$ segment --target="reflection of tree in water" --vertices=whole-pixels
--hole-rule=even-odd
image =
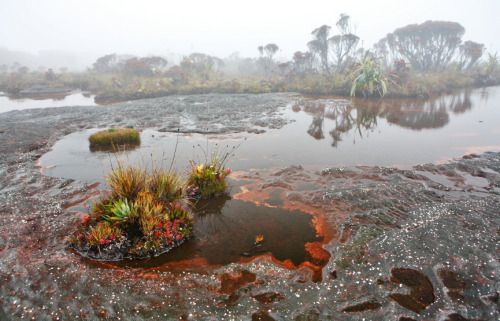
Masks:
[[[317,116],[313,116],[313,120],[307,131],[307,133],[317,140],[320,140],[324,138],[323,130],[324,116],[325,115],[315,115]]]
[[[449,110],[454,113],[457,114],[463,113],[472,109],[473,105],[472,106],[471,95],[471,89],[467,89],[454,95],[452,95],[451,101],[449,106]]]
[[[415,130],[438,128],[444,127],[449,121],[449,112],[457,114],[466,112],[472,109],[471,92],[470,88],[462,91],[426,100],[416,99],[410,99],[388,100],[386,103],[391,106],[384,115],[390,123],[396,124],[403,127]]]
[[[471,89],[466,89],[455,93],[425,100],[421,99],[354,99],[354,106],[351,101],[334,99],[322,99],[304,98],[297,100],[291,107],[296,112],[301,110],[312,116],[312,121],[307,131],[309,135],[318,140],[324,139],[325,118],[334,121],[334,128],[328,132],[332,140],[331,147],[337,147],[339,142],[343,140],[350,132],[354,131],[354,136],[358,135],[362,138],[367,135],[377,127],[377,117],[385,117],[388,122],[409,129],[416,130],[438,128],[444,127],[449,121],[449,113],[463,113],[472,110]],[[483,95],[482,99],[487,99],[487,95]]]
[[[324,139],[323,127],[325,118],[329,119],[335,122],[335,127],[329,133],[333,140],[331,144],[333,147],[337,147],[339,141],[353,129],[362,137],[364,136],[364,131],[372,130],[377,125],[377,116],[379,112],[377,109],[365,109],[352,106],[351,102],[344,100],[312,100],[303,99],[296,102],[291,108],[296,111],[301,110],[313,116],[312,121],[307,133],[317,140]]]

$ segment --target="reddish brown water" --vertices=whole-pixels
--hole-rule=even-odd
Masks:
[[[265,254],[272,254],[275,259],[281,262],[289,260],[296,267],[307,261],[319,266],[322,266],[327,263],[316,259],[307,251],[305,244],[324,241],[322,237],[317,237],[309,214],[297,211],[289,211],[276,208],[268,208],[250,203],[223,197],[198,203],[195,211],[194,238],[164,255],[144,261],[128,261],[117,264],[118,266],[151,268],[163,266],[173,262],[201,259],[210,265],[215,266],[225,265]],[[255,238],[258,234],[264,236],[264,240],[259,245],[255,245]]]

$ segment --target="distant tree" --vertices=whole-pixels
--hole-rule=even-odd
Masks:
[[[171,78],[175,84],[176,83],[187,84],[188,82],[188,73],[181,67],[179,65],[175,65],[170,68],[166,71],[165,71],[164,75]]]
[[[252,75],[257,73],[258,72],[257,67],[256,60],[251,58],[245,58],[240,60],[237,67],[239,73],[247,75]]]
[[[225,64],[223,60],[217,57],[215,57],[202,53],[193,53],[189,55],[190,64],[189,66],[192,70],[201,75],[208,81],[212,75],[223,68]]]
[[[333,57],[337,72],[343,72],[348,69],[349,61],[354,61],[353,56],[356,50],[357,45],[359,42],[360,38],[352,33],[352,27],[350,21],[350,16],[345,14],[341,14],[339,19],[336,24],[340,34],[334,36],[328,39],[329,45],[331,49]]]
[[[223,59],[217,57],[211,56],[209,59],[212,61],[213,67],[215,71],[219,71],[223,69],[225,65],[225,63]]]
[[[146,65],[155,73],[164,70],[168,63],[169,62],[165,59],[161,57],[157,56],[153,56],[151,57],[147,57],[141,58],[141,61]]]
[[[2,64],[0,67],[0,72],[3,73],[7,73],[9,68],[7,64]]]
[[[92,71],[99,73],[112,73],[117,71],[116,69],[120,62],[120,60],[116,54],[110,54],[101,57],[97,59],[95,63],[92,66]]]
[[[298,51],[294,53],[293,60],[293,68],[295,73],[300,76],[303,76],[308,73],[312,72],[314,59],[312,54],[310,52],[306,52],[304,53],[300,51]]]
[[[291,62],[286,62],[282,63],[279,63],[278,66],[283,77],[289,70],[291,65]]]
[[[264,54],[264,46],[260,46],[259,45],[258,50],[261,56],[265,55]]]
[[[461,43],[461,38],[465,32],[465,28],[456,22],[438,21],[428,21],[421,24],[414,24],[401,28],[396,29],[394,32],[389,34],[379,42],[378,46],[387,48],[394,60],[404,59],[409,62],[412,68],[427,71],[436,71],[443,70],[453,59]]]
[[[485,47],[484,45],[471,41],[467,41],[459,46],[458,69],[460,70],[465,69],[469,69],[476,64],[478,60],[482,57]]]
[[[55,79],[55,75],[52,68],[50,68],[45,72],[45,76],[46,80],[51,80]]]
[[[66,67],[62,67],[59,69],[61,73],[65,74],[68,70],[68,68]]]
[[[274,56],[277,52],[279,49],[279,48],[276,44],[272,43],[269,44],[268,44],[264,47],[264,51],[266,55],[270,62],[271,61],[272,61]]]
[[[193,62],[189,56],[183,56],[183,57],[180,63],[180,66],[183,71],[189,74],[190,74],[194,71],[195,67],[194,69],[195,66]]]
[[[178,83],[183,84],[187,84],[188,82],[188,73],[182,69],[179,65],[174,65],[164,72],[164,75],[172,79],[174,84]]]
[[[150,76],[154,75],[152,70],[146,63],[143,59],[134,58],[130,58],[125,61],[122,69],[123,73],[130,75],[143,76]]]
[[[277,45],[273,43],[270,43],[264,46],[259,46],[258,49],[261,56],[260,62],[264,68],[266,77],[269,77],[271,69],[273,65],[273,58],[279,49]]]
[[[18,71],[19,74],[27,74],[29,72],[29,68],[27,66],[23,66],[19,68]]]
[[[311,34],[316,38],[307,44],[309,49],[312,53],[316,53],[319,55],[323,72],[329,73],[328,57],[329,43],[328,38],[331,27],[326,25],[320,27],[313,30]]]
[[[202,53],[191,53],[189,56],[189,57],[193,64],[199,65],[204,64],[204,63],[208,56],[206,54]]]

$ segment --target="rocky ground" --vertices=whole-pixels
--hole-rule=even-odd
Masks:
[[[253,320],[496,320],[500,318],[499,301],[500,153],[473,154],[448,164],[417,166],[411,170],[376,167],[327,168],[317,171],[296,166],[265,173],[246,173],[241,178],[251,182],[247,192],[233,196],[242,200],[265,199],[270,190],[281,192],[282,208],[300,209],[313,215],[329,241],[322,246],[331,256],[318,277],[311,268],[288,269],[275,263],[268,254],[249,261],[214,267],[195,260],[158,268],[144,269],[126,269],[84,259],[68,250],[66,238],[82,218],[70,208],[97,194],[94,186],[76,181],[48,177],[41,174],[37,159],[66,134],[88,128],[123,126],[171,131],[221,133],[260,132],[270,128],[279,128],[288,122],[278,111],[294,98],[289,94],[267,94],[263,95],[214,95],[176,96],[94,107],[51,108],[0,113],[0,320],[75,320],[81,319],[138,320],[148,319]]]

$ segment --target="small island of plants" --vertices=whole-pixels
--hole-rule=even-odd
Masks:
[[[131,144],[140,144],[140,133],[136,130],[132,128],[110,128],[110,129],[97,132],[89,137],[89,141],[91,148],[102,147],[110,147],[114,145]]]
[[[126,167],[121,164],[106,176],[106,180],[111,188],[110,192],[92,205],[90,212],[84,218],[74,233],[69,238],[70,246],[84,256],[98,260],[121,260],[126,258],[135,259],[160,255],[181,244],[191,237],[193,218],[184,184],[176,173],[170,170],[160,170],[156,169],[151,172],[147,172],[139,168],[130,166]]]
[[[221,155],[217,152],[213,153],[211,159],[207,158],[205,164],[197,165],[190,159],[191,169],[186,182],[173,170],[161,170],[156,167],[150,172],[134,166],[125,166],[120,162],[105,178],[111,190],[92,205],[91,209],[69,238],[70,247],[85,257],[97,260],[115,261],[126,259],[139,259],[160,255],[181,244],[192,236],[193,216],[191,208],[194,200],[214,197],[226,193],[228,186],[226,178],[232,171],[226,167],[228,158],[237,147],[233,147],[230,151]]]
[[[205,155],[205,162],[198,165],[192,160],[189,161],[191,166],[187,182],[188,190],[187,192],[190,197],[197,199],[206,199],[224,194],[228,188],[228,184],[226,178],[232,171],[227,167],[227,163],[232,156],[234,156],[234,151],[241,145],[234,146],[228,150],[219,150],[219,145],[215,143],[215,150],[210,151],[207,144],[206,151],[199,145]]]

